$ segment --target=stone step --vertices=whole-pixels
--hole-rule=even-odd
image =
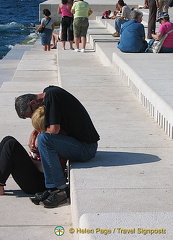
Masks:
[[[139,100],[147,109],[149,113],[157,122],[170,137],[173,138],[173,110],[172,93],[170,89],[172,89],[172,67],[173,62],[172,58],[172,54],[160,54],[138,53],[122,53],[117,47],[118,42],[120,38],[114,38],[108,35],[103,35],[103,33],[100,35],[95,35],[91,33],[89,39],[97,54],[102,63],[106,66],[111,66],[118,71],[126,83],[134,93]],[[150,71],[150,76],[148,76],[148,70],[149,66],[152,66],[149,71]],[[165,71],[165,66],[162,62],[166,63],[167,67]],[[100,20],[98,20],[98,27],[100,24]],[[106,30],[109,30],[105,28],[105,33],[107,34]],[[108,25],[110,20],[108,20]],[[94,29],[91,30],[94,32]]]
[[[127,227],[131,223],[126,216],[127,212],[139,216],[144,212],[149,212],[148,216],[152,217],[152,212],[160,212],[156,216],[173,211],[171,202],[173,201],[172,182],[172,162],[171,158],[173,146],[172,140],[166,135],[144,108],[137,100],[124,82],[120,71],[112,65],[105,65],[103,59],[96,49],[100,43],[100,52],[102,51],[108,59],[114,51],[113,46],[114,42],[109,41],[111,39],[109,34],[105,34],[102,43],[100,38],[106,30],[100,27],[100,37],[98,27],[100,23],[91,21],[88,32],[90,36],[88,39],[97,39],[94,44],[87,44],[86,53],[78,53],[69,50],[61,51],[61,43],[58,43],[58,73],[61,80],[61,86],[73,94],[81,101],[88,111],[100,135],[99,148],[96,157],[90,161],[85,163],[71,163],[71,201],[73,225],[75,230],[74,239],[105,239],[106,235],[90,234],[85,234],[80,233],[80,229],[112,228],[115,222],[125,223],[128,221]],[[143,221],[138,221],[145,227],[149,228],[148,217],[144,217]],[[116,238],[113,234],[106,237],[112,240]],[[117,60],[113,53],[110,62]],[[94,27],[96,27],[97,34],[94,36]],[[116,234],[117,239],[123,239],[124,235],[118,237]],[[127,72],[129,67],[125,65]],[[172,228],[170,223],[168,229]],[[108,42],[104,41],[108,37]]]
[[[32,50],[24,53],[22,58],[17,68],[13,78],[12,81],[15,82],[32,82],[32,84],[39,82],[43,82],[57,85],[58,83],[57,63],[56,52],[57,51],[53,50],[49,52],[44,52],[41,45],[38,44],[40,44],[40,40],[38,39]]]
[[[0,69],[1,73],[0,78],[0,86],[1,86],[3,82],[8,82],[12,80],[13,76],[18,65],[25,51],[29,51],[32,47],[29,45],[15,45],[1,61],[0,59]]]

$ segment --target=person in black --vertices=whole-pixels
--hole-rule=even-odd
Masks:
[[[4,195],[4,187],[9,176],[12,174],[13,178],[15,181],[25,193],[31,194],[35,194],[36,192],[45,191],[46,189],[44,181],[44,174],[37,169],[34,163],[29,155],[22,145],[13,137],[9,136],[6,136],[0,143],[0,195]]]
[[[82,104],[71,94],[62,88],[54,86],[46,88],[43,93],[36,95],[30,94],[26,94],[17,98],[15,103],[15,107],[19,117],[22,118],[26,118],[31,117],[32,114],[39,106],[44,105],[45,109],[45,123],[46,131],[38,135],[38,149],[41,157],[45,179],[45,184],[48,189],[53,191],[48,198],[43,201],[45,207],[56,207],[67,198],[66,191],[66,182],[59,160],[58,156],[74,161],[87,161],[93,158],[96,154],[99,138],[99,136],[94,126],[88,113]],[[31,151],[34,151],[35,132],[33,132],[30,138],[30,142],[29,144]],[[67,134],[67,136],[59,134],[60,129],[63,129]]]

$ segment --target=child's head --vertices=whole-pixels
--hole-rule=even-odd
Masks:
[[[110,13],[111,15],[111,10],[109,10],[107,12],[109,17]]]
[[[35,113],[33,113],[31,118],[33,127],[39,132],[43,132],[47,129],[45,129],[44,121],[45,117],[44,112],[44,106],[42,106],[40,107],[33,112]]]

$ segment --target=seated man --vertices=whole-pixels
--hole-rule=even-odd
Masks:
[[[127,21],[130,20],[130,15],[131,9],[125,4],[123,0],[119,0],[117,4],[118,4],[118,8],[119,8],[121,12],[121,16],[118,15],[114,17],[115,19],[115,28],[116,32],[113,34],[111,35],[114,37],[119,37],[120,35],[120,33],[121,25]]]
[[[143,13],[138,10],[133,10],[131,13],[131,20],[123,24],[122,28],[121,29],[121,36],[119,44],[118,43],[118,48],[123,52],[145,52],[145,50],[148,46],[147,42],[145,40],[145,33],[143,24],[141,24],[143,15]]]
[[[83,162],[91,159],[95,156],[99,139],[99,136],[94,126],[88,113],[84,107],[73,95],[61,88],[56,86],[50,86],[45,89],[43,93],[35,95],[36,94],[26,94],[18,97],[15,101],[15,106],[17,113],[20,118],[30,118],[35,110],[40,106],[44,105],[45,109],[45,131],[38,135],[38,149],[40,154],[43,167],[46,189],[51,193],[45,200],[45,191],[41,194],[37,195],[40,201],[43,201],[44,207],[51,208],[56,207],[61,203],[67,199],[67,191],[66,180],[59,160],[59,156],[62,158],[74,161],[79,161]],[[34,130],[30,138],[29,146],[32,152],[35,150],[35,142],[36,134]],[[58,134],[62,128],[66,132],[68,136]]]

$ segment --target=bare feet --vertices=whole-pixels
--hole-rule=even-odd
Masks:
[[[0,195],[4,195],[4,186],[0,186]]]

